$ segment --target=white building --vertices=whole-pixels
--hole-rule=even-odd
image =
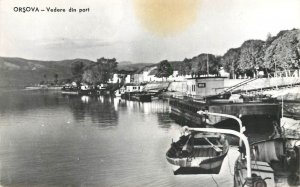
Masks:
[[[230,77],[230,73],[226,72],[224,68],[222,67],[220,67],[219,73],[221,77],[225,77],[229,78]]]
[[[143,85],[133,84],[126,84],[125,86],[124,84],[125,90],[125,92],[131,92],[129,93],[134,92],[142,92],[144,88],[144,86]]]
[[[109,79],[108,83],[118,83],[119,81],[119,84],[122,80],[122,77],[126,76],[125,79],[125,83],[130,83],[131,81],[131,75],[127,74],[121,74],[115,73],[114,75],[113,73],[113,78],[111,79]]]

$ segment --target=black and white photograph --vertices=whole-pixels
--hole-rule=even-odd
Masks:
[[[289,187],[300,187],[300,0],[83,0],[0,0],[0,187]]]

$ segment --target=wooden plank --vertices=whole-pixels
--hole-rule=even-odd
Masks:
[[[214,151],[221,152],[222,152],[222,149],[221,149],[213,144],[214,143],[210,142],[208,138],[205,138],[205,140],[216,150]]]

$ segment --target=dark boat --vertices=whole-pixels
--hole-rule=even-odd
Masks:
[[[225,137],[225,136],[218,133],[209,133],[190,131],[189,135],[182,135],[178,141],[171,144],[171,148],[167,151],[166,156],[168,162],[174,166],[174,174],[218,174],[222,165],[223,161],[227,154],[229,147],[228,142]]]
[[[135,94],[131,95],[130,101],[131,100],[143,102],[151,102],[151,94],[145,93],[139,93]]]

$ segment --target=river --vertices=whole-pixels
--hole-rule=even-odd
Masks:
[[[143,103],[121,100],[116,98],[80,96],[67,97],[58,92],[42,91],[1,91],[0,96],[0,185],[5,186],[117,186],[183,186],[187,187],[204,186],[233,186],[233,165],[237,152],[235,148],[230,149],[229,154],[225,159],[219,175],[173,175],[171,167],[166,160],[165,154],[172,140],[178,139],[181,127],[169,117],[170,108],[167,101],[153,101],[149,103]]]

